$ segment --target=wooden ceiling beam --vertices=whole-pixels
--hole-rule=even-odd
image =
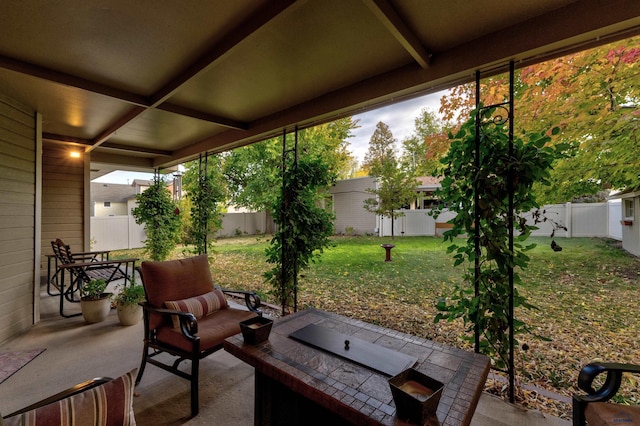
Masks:
[[[151,154],[155,156],[161,156],[168,157],[171,155],[171,151],[157,149],[138,147],[132,147],[128,145],[121,144],[108,142],[104,142],[106,143],[100,144],[101,148],[104,148],[112,150],[116,150],[126,152],[145,154]]]
[[[237,121],[216,116],[203,112],[171,104],[162,106],[177,90],[193,78],[210,67],[217,60],[227,53],[245,39],[274,18],[294,4],[296,0],[278,0],[267,4],[238,27],[230,31],[221,41],[217,43],[207,52],[193,63],[188,66],[157,91],[149,97],[148,107],[155,108],[203,120],[210,121],[223,126],[235,129],[245,129],[247,125]],[[94,145],[88,150],[90,151],[104,142],[123,126],[144,112],[145,108],[134,107],[111,124],[94,139]]]
[[[211,114],[201,111],[165,102],[157,106],[157,109],[173,113],[214,123],[226,127],[241,130],[247,130],[249,125],[247,123]]]
[[[232,129],[207,138],[175,151],[169,159],[159,159],[154,163],[155,167],[178,164],[185,158],[194,158],[200,152],[218,152],[248,144],[274,136],[284,128],[291,129],[295,125],[302,127],[330,121],[415,97],[473,81],[475,70],[479,69],[489,75],[504,69],[512,58],[516,60],[517,68],[563,55],[573,50],[598,46],[613,41],[640,34],[640,18],[633,18],[639,24],[616,33],[605,29],[607,22],[614,26],[626,12],[624,8],[613,7],[598,0],[583,0],[563,8],[458,46],[435,56],[430,67],[422,70],[412,63],[325,94],[252,122],[246,132],[239,132]],[[618,4],[628,2],[627,12],[631,6],[635,14],[640,17],[640,1],[617,0]],[[573,40],[570,45],[558,50],[547,48],[560,40]],[[535,28],[546,28],[536,37],[530,37]],[[574,26],[566,26],[570,16],[577,22]],[[484,46],[483,55],[478,55],[478,46]],[[584,3],[589,3],[593,7],[584,7]]]
[[[219,41],[215,43],[212,47],[193,63],[188,66],[181,72],[175,76],[154,94],[150,98],[152,106],[158,106],[167,100],[186,83],[209,68],[217,61],[241,42],[293,5],[296,0],[279,0],[269,2],[236,28],[230,31]]]
[[[148,106],[149,102],[147,97],[82,78],[16,59],[0,55],[0,68],[8,69],[17,72],[64,85],[78,88],[86,91],[103,95],[130,103],[139,106]]]
[[[364,2],[387,29],[424,70],[429,67],[430,56],[413,31],[407,25],[404,20],[400,17],[391,4],[386,0],[363,0]]]
[[[128,111],[111,124],[96,137],[93,140],[93,145],[86,151],[91,151],[100,145],[111,137],[115,133],[121,128],[147,110],[147,108],[135,106]]]
[[[170,151],[156,149],[136,147],[121,144],[105,142],[99,146],[105,148],[133,153],[148,154],[167,157],[171,155]],[[95,143],[92,139],[73,137],[51,133],[43,132],[42,136],[43,140],[55,143],[79,145],[81,146],[90,147]]]
[[[42,139],[45,140],[58,143],[62,143],[82,145],[90,146],[94,142],[90,139],[75,137],[71,137],[52,133],[42,132]]]

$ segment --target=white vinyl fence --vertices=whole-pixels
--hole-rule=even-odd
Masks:
[[[116,250],[138,248],[144,247],[146,236],[143,226],[136,224],[133,215],[121,216],[91,217],[91,250]],[[216,237],[243,235],[253,235],[272,231],[274,227],[272,219],[264,212],[257,213],[228,213],[223,218],[222,229],[216,233]]]
[[[127,215],[121,215],[118,216],[91,217],[91,250],[111,250],[130,249],[143,247],[146,234],[142,225],[136,224],[133,216]]]
[[[555,237],[608,237],[622,241],[621,212],[621,204],[619,199],[604,203],[575,204],[571,203],[548,205],[541,209],[547,218],[547,222],[537,223],[539,229],[533,232],[533,236],[550,236],[553,229],[552,221],[565,226],[567,230],[556,230]],[[136,224],[133,216],[111,216],[107,217],[91,217],[91,250],[113,250],[137,248],[143,247],[146,236],[142,226]],[[445,223],[456,214],[446,211],[436,220],[428,214],[429,210],[406,210],[404,216],[395,220],[394,236],[440,236],[446,229]],[[224,216],[222,229],[215,236],[222,237],[242,235],[252,235],[272,232],[275,227],[271,218],[263,212],[258,213],[229,213]],[[387,218],[377,217],[378,236],[391,236],[391,220]],[[527,215],[529,223],[533,224],[532,215]]]
[[[577,204],[571,203],[547,205],[540,209],[543,213],[542,218],[546,217],[546,221],[535,224],[539,229],[533,232],[532,236],[550,236],[553,230],[554,223],[564,226],[568,230],[557,229],[555,233],[556,237],[607,237],[622,240],[621,214],[621,204],[619,199],[603,203],[591,203]],[[429,215],[430,210],[404,210],[405,216],[398,218],[394,221],[394,236],[430,236],[441,235],[448,220],[456,215],[452,212],[444,211],[437,220]],[[378,236],[391,236],[391,220],[387,218],[378,218]],[[529,213],[525,215],[529,224],[534,225],[533,214]]]

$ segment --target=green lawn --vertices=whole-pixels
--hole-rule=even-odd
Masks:
[[[516,314],[537,333],[552,340],[545,341],[529,335],[519,336],[519,341],[528,345],[528,350],[517,349],[517,373],[522,382],[569,396],[576,390],[574,386],[580,367],[593,359],[640,364],[640,318],[638,314],[640,260],[623,251],[617,241],[592,238],[556,239],[564,249],[558,253],[550,249],[550,238],[530,238],[539,245],[530,252],[531,261],[528,269],[520,273],[523,282],[519,289],[539,310],[532,311],[520,310]],[[448,245],[439,238],[423,237],[398,237],[393,241],[389,238],[363,237],[341,237],[333,239],[334,246],[326,250],[319,260],[303,273],[299,295],[299,308],[310,306],[377,323],[381,325],[466,349],[472,349],[460,338],[465,332],[462,322],[447,322],[433,323],[437,298],[448,293],[455,283],[460,283],[464,266],[454,268],[451,255],[446,252]],[[264,251],[270,241],[268,237],[242,237],[219,240],[211,257],[212,273],[216,282],[224,287],[256,290],[268,301],[269,286],[263,282],[262,273],[271,267],[265,261]],[[625,399],[637,403],[637,385],[628,379],[625,384]],[[549,404],[549,410],[557,415],[568,416],[569,406]],[[379,244],[393,242],[396,246],[392,251],[392,262],[385,262],[385,251]]]

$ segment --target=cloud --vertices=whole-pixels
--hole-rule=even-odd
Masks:
[[[443,91],[401,102],[364,113],[353,116],[353,120],[359,120],[359,127],[352,132],[354,136],[349,139],[349,148],[352,154],[361,164],[368,149],[369,141],[375,130],[377,123],[381,121],[388,125],[394,137],[397,141],[397,148],[400,149],[402,140],[410,136],[414,129],[414,122],[423,108],[427,108],[437,113],[440,106],[440,98],[447,92]]]

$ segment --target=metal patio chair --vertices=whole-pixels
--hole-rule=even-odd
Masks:
[[[136,258],[132,258],[112,260],[100,260],[94,256],[89,252],[84,252],[75,257],[68,244],[67,246],[61,239],[57,239],[51,242],[52,248],[57,260],[57,267],[61,275],[57,283],[60,299],[60,315],[64,317],[70,317],[80,315],[82,313],[68,314],[64,314],[64,304],[65,300],[69,302],[79,302],[82,285],[96,279],[103,279],[108,284],[113,281],[123,279],[125,284],[130,281],[129,272],[129,264],[131,264],[131,273],[135,273],[134,269]],[[70,277],[68,286],[66,286],[65,277],[67,271]]]
[[[223,289],[214,286],[206,254],[190,258],[166,261],[143,262],[139,269],[146,295],[146,301],[143,305],[144,311],[144,341],[143,356],[136,380],[136,385],[141,381],[147,362],[190,381],[191,405],[191,417],[197,416],[199,410],[199,364],[201,359],[223,348],[224,339],[241,332],[239,322],[263,315],[259,309],[261,302],[256,292]],[[236,308],[228,305],[224,294],[233,294],[244,298],[246,309]],[[186,360],[190,361],[190,367],[180,369],[180,364]],[[156,358],[160,353],[165,356]]]

